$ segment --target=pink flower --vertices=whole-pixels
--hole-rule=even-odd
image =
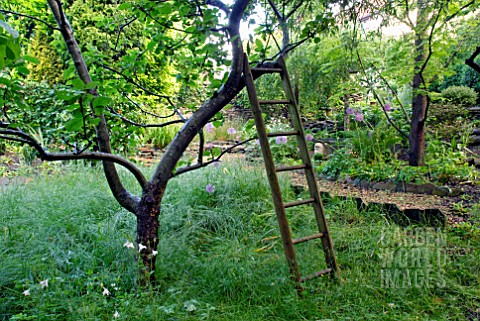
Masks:
[[[388,103],[386,104],[385,104],[383,108],[384,108],[385,111],[391,111],[392,109],[391,105]]]
[[[313,141],[314,138],[312,134],[307,134],[305,137],[306,140],[309,141]]]
[[[230,127],[229,129],[228,127],[227,134],[232,135],[236,134],[237,132],[235,128]]]
[[[210,122],[205,125],[205,130],[210,133],[211,133],[214,127],[214,125]]]
[[[354,114],[354,110],[350,107],[348,107],[345,111],[346,114],[351,115],[349,114]]]
[[[213,193],[215,190],[215,186],[212,184],[208,184],[205,189],[208,193]]]
[[[285,136],[280,136],[276,137],[276,140],[275,140],[277,144],[286,144],[287,142],[287,137]]]
[[[364,116],[361,112],[356,114],[355,115],[355,120],[358,122],[362,122],[364,120]]]
[[[212,143],[208,143],[205,145],[205,149],[208,150],[212,150],[214,146]]]

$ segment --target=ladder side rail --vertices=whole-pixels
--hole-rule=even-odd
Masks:
[[[299,154],[303,162],[306,166],[305,173],[311,197],[317,200],[313,204],[317,225],[320,232],[326,234],[321,239],[325,255],[327,266],[332,269],[332,274],[333,274],[339,271],[338,265],[336,259],[330,234],[328,232],[328,226],[325,217],[325,213],[318,187],[310,156],[309,157],[308,146],[306,142],[304,129],[299,112],[297,102],[293,91],[288,73],[286,68],[286,64],[283,56],[279,56],[278,63],[283,70],[281,74],[283,88],[291,104],[288,105],[294,127],[300,133],[297,137],[297,141],[299,149]]]
[[[279,227],[285,254],[291,275],[296,282],[300,282],[301,277],[292,239],[290,228],[286,218],[286,214],[281,194],[281,190],[275,170],[275,166],[273,162],[273,158],[268,140],[268,138],[259,103],[250,66],[249,67],[247,56],[244,54],[244,73],[246,86],[252,110],[252,112],[256,125],[257,133],[263,155],[266,170],[271,189],[274,206]]]

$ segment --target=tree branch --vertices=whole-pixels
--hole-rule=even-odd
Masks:
[[[472,0],[472,1],[468,3],[463,6],[456,12],[452,14],[445,19],[445,22],[448,22],[458,15],[462,11],[470,6],[475,3],[475,0]]]
[[[373,92],[376,99],[380,105],[386,117],[388,122],[402,135],[408,139],[408,135],[399,128],[390,118],[388,114],[384,108],[383,107],[383,103],[376,91],[370,83],[371,82],[368,82]],[[365,68],[362,60],[359,54],[358,50],[356,50],[356,53],[362,70],[365,76],[367,76]]]
[[[173,175],[174,176],[178,176],[187,172],[188,172],[201,168],[205,167],[213,163],[220,161],[220,160],[225,154],[230,153],[233,149],[246,143],[254,140],[257,137],[253,137],[233,145],[221,152],[217,157],[212,159],[212,160],[205,162],[197,162],[199,163],[193,165],[187,166],[177,169]]]
[[[10,14],[18,16],[26,17],[26,18],[40,22],[44,24],[51,29],[60,31],[61,29],[51,24],[44,20],[37,17],[21,13],[8,10],[0,9],[0,12],[3,13]]]
[[[230,9],[226,4],[221,1],[217,0],[209,0],[205,1],[205,4],[213,6],[218,8],[224,12],[227,16],[230,14]]]
[[[146,184],[146,179],[140,170],[133,164],[121,157],[112,154],[100,152],[69,153],[48,153],[34,138],[20,130],[13,130],[7,129],[5,130],[0,130],[1,138],[21,142],[27,144],[36,150],[39,154],[42,160],[51,161],[71,160],[82,159],[87,159],[109,161],[116,163],[126,168],[132,173],[143,188]]]
[[[60,0],[47,0],[53,14],[63,37],[69,53],[74,63],[77,72],[81,80],[86,84],[92,83],[90,74],[75,38],[71,27],[67,20],[61,4]],[[136,209],[139,203],[139,198],[126,190],[119,176],[114,163],[109,160],[103,160],[103,167],[106,178],[112,193],[121,206],[133,213],[136,214]],[[97,115],[93,109],[93,113],[101,120],[95,127],[96,131],[97,143],[101,153],[112,154],[109,134],[104,114]],[[97,96],[96,88],[89,91],[92,95]],[[143,179],[138,177],[140,185],[145,186]]]
[[[113,72],[122,77],[128,82],[134,85],[142,90],[148,94],[154,96],[167,100],[167,101],[171,107],[172,106],[175,110],[178,110],[174,104],[169,96],[159,94],[145,87],[137,82],[132,78],[109,66],[102,63],[96,63],[99,65],[108,70]]]
[[[116,42],[115,43],[114,50],[118,49],[117,48],[120,36],[124,28],[128,26],[132,23],[137,20],[137,17],[135,17],[125,23],[121,25],[120,24],[119,30],[117,34]]]
[[[465,60],[465,63],[472,68],[478,73],[480,73],[480,65],[476,64],[474,60],[480,53],[480,46],[478,47],[477,47],[474,53],[469,58]]]
[[[163,123],[157,124],[148,124],[138,123],[127,118],[118,113],[112,108],[108,108],[109,111],[121,119],[121,120],[134,126],[145,128],[159,128],[168,126],[174,124],[180,123],[184,123],[186,121],[184,120],[178,119],[180,120],[174,120]]]
[[[126,98],[134,105],[138,108],[144,113],[148,115],[152,116],[156,118],[163,119],[172,117],[177,113],[175,110],[170,114],[166,116],[161,116],[154,113],[148,111],[142,108],[141,105],[136,102],[123,93],[121,94]]]

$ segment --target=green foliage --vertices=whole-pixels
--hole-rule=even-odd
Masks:
[[[450,148],[443,142],[430,137],[427,144],[427,151],[426,166],[418,167],[407,166],[406,162],[399,161],[395,152],[401,145],[401,140],[395,130],[385,124],[381,124],[373,130],[366,128],[361,128],[348,132],[343,142],[344,147],[337,150],[318,166],[317,170],[327,177],[349,179],[357,178],[372,181],[414,182],[421,183],[430,181],[442,184],[473,180],[478,179],[478,174],[473,167],[467,164],[465,155],[461,152],[462,142],[453,140]]]
[[[392,160],[394,146],[401,141],[394,129],[384,124],[377,127],[373,130],[364,129],[360,129],[349,132],[352,135],[347,144],[351,149],[353,154],[359,156],[365,163],[382,162],[388,162]]]
[[[146,132],[142,135],[141,142],[148,144],[152,144],[156,148],[165,148],[172,141],[178,130],[179,126],[174,126],[149,128],[144,131]]]
[[[452,86],[447,88],[442,91],[442,97],[450,101],[451,103],[465,107],[473,106],[476,102],[478,94],[471,88],[464,86]]]

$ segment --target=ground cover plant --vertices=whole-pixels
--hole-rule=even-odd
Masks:
[[[419,226],[400,228],[387,220],[381,211],[359,212],[355,203],[331,198],[325,200],[331,232],[342,271],[340,282],[322,278],[307,284],[302,296],[298,296],[289,280],[267,182],[262,167],[249,163],[224,163],[217,167],[212,166],[173,180],[165,196],[160,234],[158,268],[156,272],[159,283],[154,287],[139,287],[137,268],[134,258],[138,251],[128,246],[135,238],[135,218],[116,203],[101,175],[101,168],[78,165],[72,165],[30,175],[27,183],[13,180],[0,187],[0,228],[0,320],[350,320],[475,320],[479,317],[480,233],[479,208],[473,209],[473,221],[438,231]],[[316,268],[324,262],[320,244],[311,243],[299,251],[300,265],[307,270]],[[308,234],[314,227],[313,216],[307,207],[291,215],[292,227],[296,235]],[[397,270],[404,274],[407,268],[412,275],[409,279],[387,279],[387,272]],[[289,177],[282,177],[282,185],[288,199],[300,198],[289,187]],[[419,250],[434,254],[431,261],[411,261]],[[414,272],[428,270],[435,276],[428,280],[414,278]],[[407,261],[389,259],[389,252],[404,256]],[[427,241],[414,238],[430,235]],[[132,179],[127,179],[127,184],[136,185]],[[211,183],[213,190],[205,189]]]

